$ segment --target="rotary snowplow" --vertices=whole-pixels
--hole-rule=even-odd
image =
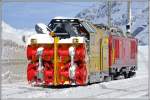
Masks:
[[[30,84],[39,85],[47,85],[45,86],[53,85],[57,86],[58,85],[85,85],[89,83],[100,82],[110,79],[114,79],[122,75],[126,78],[133,76],[137,67],[136,65],[137,51],[137,40],[132,37],[123,37],[123,33],[119,33],[115,31],[108,31],[106,27],[102,26],[94,25],[87,21],[79,19],[73,18],[67,18],[57,17],[53,19],[48,25],[41,24],[37,24],[35,27],[37,34],[33,35],[28,38],[26,46],[27,54],[27,58],[29,62],[27,69],[27,79]],[[128,54],[128,48],[132,48],[132,58],[130,58],[132,62],[127,61],[124,59],[129,59],[124,54],[124,58],[118,56],[123,53]],[[129,47],[123,51],[119,50],[122,46],[118,44],[118,41],[122,41],[123,45],[128,42],[133,48]],[[118,63],[119,59],[123,62]],[[112,41],[116,41],[114,45]],[[125,67],[124,65],[129,65]]]

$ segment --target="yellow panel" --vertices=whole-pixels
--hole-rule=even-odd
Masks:
[[[114,65],[115,61],[115,52],[113,47],[112,49],[112,62]]]
[[[104,70],[102,68],[103,64],[101,63],[103,62],[102,55],[102,48],[103,50],[102,45],[102,41],[101,39],[100,48],[100,71]]]
[[[90,36],[90,40],[91,38],[90,43],[90,59],[89,57],[90,61],[90,72],[99,72],[105,70],[103,69],[108,69],[108,60],[105,60],[106,59],[108,59],[108,51],[105,51],[109,49],[107,48],[106,50],[105,46],[109,47],[108,46],[108,37],[105,36],[104,38],[104,30],[102,29],[96,29],[96,33],[94,34],[91,33]],[[103,53],[104,51],[105,55]],[[104,57],[104,60],[103,59]]]
[[[103,58],[102,61],[103,59],[102,63],[103,65],[101,66],[103,66],[102,70],[108,70],[109,66],[108,63],[109,59],[108,61],[109,58],[108,55],[109,57],[108,52],[109,54],[108,47],[108,38],[106,37],[104,38],[102,44],[103,42],[102,46],[103,44],[102,48],[103,46],[102,54]]]
[[[57,77],[58,75],[57,70],[58,72],[57,63],[57,57],[58,59],[57,54],[57,44],[59,40],[59,38],[58,37],[54,37],[54,85],[57,85]]]

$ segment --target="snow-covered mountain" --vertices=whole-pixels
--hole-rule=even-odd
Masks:
[[[148,2],[133,2],[131,3],[132,17],[132,22],[131,31],[133,35],[139,39],[139,43],[142,44],[148,44],[148,9]],[[108,20],[108,6],[107,2],[100,2],[98,3],[94,3],[91,7],[84,9],[75,16],[75,17],[85,19],[90,21],[96,24],[103,24],[107,25]],[[111,7],[111,22],[113,26],[118,27],[120,27],[125,33],[125,27],[127,23],[127,2],[123,2],[113,1]]]
[[[34,34],[35,32],[31,30],[26,30],[16,29],[9,25],[3,21],[2,22],[2,59],[23,59],[27,58],[25,56],[25,44],[22,40],[22,38],[25,34],[27,36],[31,34]]]
[[[24,45],[24,42],[22,40],[22,36],[25,35],[27,35],[25,36],[33,34],[36,32],[32,29],[28,30],[16,29],[9,25],[3,21],[2,22],[2,39],[5,40],[11,40],[16,43],[20,45]]]

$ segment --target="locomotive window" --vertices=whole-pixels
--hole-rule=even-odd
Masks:
[[[65,28],[64,24],[57,23],[59,24],[54,24],[54,31],[57,33],[67,33],[65,29]]]
[[[58,36],[61,38],[67,38],[71,36],[76,36],[77,33],[76,28],[76,27],[72,25],[74,24],[68,21],[63,22],[65,21],[54,21],[56,22],[52,22],[52,23],[48,25],[51,30],[53,30],[56,34]]]
[[[89,25],[88,25],[85,21],[83,26],[83,22],[79,21],[75,19],[76,20],[68,19],[63,20],[61,19],[56,19],[58,20],[53,19],[48,25],[48,27],[56,33],[56,35],[60,37],[61,38],[67,38],[72,36],[76,36],[80,35],[86,37],[88,40],[89,38],[89,34],[90,32],[94,32],[94,29]]]

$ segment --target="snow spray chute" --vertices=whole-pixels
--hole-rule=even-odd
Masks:
[[[46,25],[42,23],[39,23],[35,25],[35,29],[38,34],[49,34],[50,30],[51,31]]]

